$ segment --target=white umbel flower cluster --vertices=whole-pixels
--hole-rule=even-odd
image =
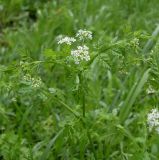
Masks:
[[[77,40],[75,38],[66,36],[66,37],[61,38],[58,42],[58,44],[65,44],[70,45]]]
[[[76,50],[72,50],[71,53],[72,57],[73,56],[75,63],[75,64],[79,64],[81,60],[84,61],[82,60],[89,61],[90,60],[89,49],[86,45],[82,45],[84,46],[77,46],[77,49]]]
[[[32,75],[28,74],[24,76],[23,79],[25,82],[27,84],[34,88],[38,88],[42,85],[42,81],[41,78],[37,77],[39,78],[34,78],[30,76]]]
[[[61,35],[59,35],[56,39],[58,42],[58,44],[63,44],[72,45],[75,41],[76,43],[72,46],[76,46],[77,48],[75,49],[71,48],[72,50],[70,52],[70,56],[67,57],[70,58],[74,60],[75,64],[80,64],[80,62],[84,61],[88,61],[90,60],[89,49],[84,43],[86,43],[86,41],[81,41],[83,40],[87,40],[92,39],[92,32],[87,30],[84,30],[80,29],[76,34],[75,39],[74,37],[70,37],[66,36],[64,37]],[[78,41],[80,44],[80,46],[78,46]]]
[[[152,109],[150,113],[149,113],[147,117],[147,121],[149,128],[150,133],[153,129],[159,134],[159,113],[158,109]]]
[[[91,41],[92,37],[92,32],[90,31],[79,29],[81,30],[78,30],[77,34],[76,32],[76,37],[80,39],[81,40],[90,39]]]

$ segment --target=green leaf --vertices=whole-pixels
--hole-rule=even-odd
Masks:
[[[58,137],[63,133],[63,129],[62,129],[56,134],[57,135],[53,137],[48,144],[45,149],[42,155],[39,159],[40,160],[47,160],[48,157],[50,152],[51,152],[51,148],[55,143]]]
[[[56,52],[51,49],[47,49],[44,51],[44,55],[46,58],[50,58],[55,59],[56,57]]]
[[[150,69],[149,69],[147,70],[146,70],[142,77],[137,84],[137,82],[135,82],[135,83],[132,87],[122,107],[120,113],[120,117],[121,123],[123,123],[129,115],[129,114],[131,110],[132,106],[134,103],[137,97],[140,93],[142,89],[148,78]]]

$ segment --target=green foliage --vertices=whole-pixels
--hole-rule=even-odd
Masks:
[[[151,109],[159,106],[158,98],[159,94],[158,86],[159,76],[159,50],[157,25],[159,4],[157,0],[148,1],[148,0],[81,0],[56,0],[52,1],[46,0],[0,0],[0,114],[0,159],[5,160],[82,160],[157,160],[159,157],[159,136],[155,131],[150,132],[147,123],[147,115]],[[89,41],[77,41],[71,46],[63,44],[59,45],[57,40],[59,35],[74,37],[79,29],[84,29],[92,31],[93,39]],[[70,54],[72,50],[76,50],[78,45],[85,45],[89,46],[90,60],[75,64]]]

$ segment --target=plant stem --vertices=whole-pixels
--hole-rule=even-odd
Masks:
[[[79,114],[70,108],[72,107],[70,107],[62,101],[59,99],[54,97],[54,99],[55,99],[61,104],[69,111],[74,114],[75,117],[78,118],[82,118],[78,115]]]
[[[92,148],[92,151],[94,155],[95,160],[97,160],[97,156],[95,150],[93,142],[89,131],[83,118],[74,111],[70,108],[72,107],[70,107],[66,104],[57,98],[55,96],[54,99],[55,99],[61,104],[69,111],[74,114],[74,116],[80,120],[84,129],[86,129],[87,136],[90,144]]]
[[[94,156],[95,160],[97,160],[97,157],[94,146],[91,136],[88,130],[89,129],[85,129],[87,130],[87,134],[89,141],[91,145]]]
[[[84,79],[82,74],[80,71],[79,75],[80,85],[81,96],[82,104],[82,114],[84,118],[85,116],[85,94],[84,83]]]
[[[83,117],[85,117],[85,93],[83,91],[83,98],[82,96],[83,105],[82,103],[83,108],[82,106],[83,110]]]

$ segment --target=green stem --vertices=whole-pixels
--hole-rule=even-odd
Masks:
[[[80,84],[80,88],[82,96],[82,106],[83,118],[85,118],[85,95],[84,82],[84,78],[81,72],[79,74]],[[94,155],[95,160],[97,160],[97,157],[94,146],[91,136],[89,130],[88,130],[84,120],[82,119],[81,119],[83,127],[86,129],[88,139],[90,144],[92,148],[92,151]]]
[[[74,115],[76,118],[80,118],[80,119],[82,118],[78,115],[79,114],[70,108],[72,107],[70,107],[62,101],[59,99],[55,97],[53,98],[60,103],[62,105],[69,111],[74,114]]]
[[[82,114],[84,118],[85,116],[85,90],[83,86],[84,84],[83,79],[84,79],[82,74],[80,71],[79,75],[80,85],[81,96],[82,104]]]
[[[92,148],[92,152],[93,152],[95,160],[97,160],[97,156],[95,150],[93,142],[89,131],[87,128],[86,124],[83,118],[79,115],[77,114],[79,113],[77,113],[70,108],[72,107],[70,107],[62,101],[55,97],[53,98],[55,99],[69,111],[74,114],[74,116],[80,120],[84,129],[86,129],[87,135],[89,142],[90,143]]]
[[[83,93],[83,99],[82,97],[83,105],[82,103],[83,107],[82,106],[83,109],[83,117],[85,117],[85,93]]]
[[[89,141],[91,145],[94,156],[95,160],[97,160],[97,156],[96,153],[92,139],[90,134],[88,130],[89,129],[85,129],[87,130],[87,134]]]

